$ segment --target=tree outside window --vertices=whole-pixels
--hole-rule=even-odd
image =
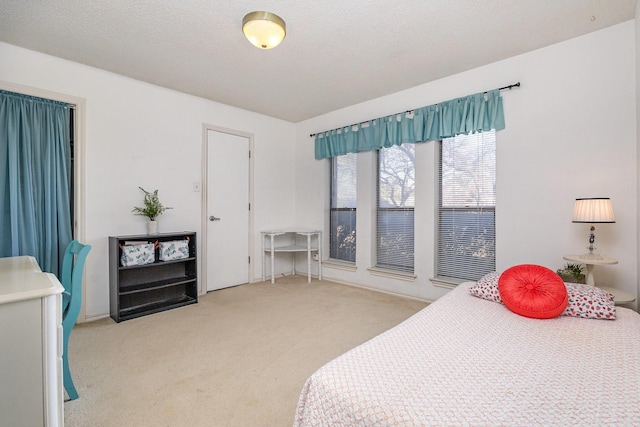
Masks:
[[[331,161],[331,190],[330,213],[330,258],[350,262],[355,262],[356,250],[356,207],[357,197],[356,186],[357,182],[356,175],[357,171],[356,164],[357,156],[354,152],[345,155],[333,157]]]
[[[440,197],[438,221],[438,244],[437,275],[463,280],[477,280],[485,274],[495,270],[495,213],[496,191],[495,184],[496,154],[495,131],[446,138],[441,142],[440,159]]]
[[[378,155],[377,233],[376,239],[377,245],[377,267],[409,272],[414,272],[414,217],[415,195],[415,144],[405,144],[379,150]]]

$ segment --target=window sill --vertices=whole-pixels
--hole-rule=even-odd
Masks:
[[[354,263],[333,259],[330,259],[323,261],[323,268],[325,267],[330,268],[353,272],[357,271],[357,267]]]
[[[407,281],[415,281],[418,277],[414,274],[410,273],[406,273],[393,270],[379,268],[377,267],[373,267],[366,269],[372,274],[378,276]]]
[[[437,277],[430,278],[430,281],[437,287],[448,289],[454,289],[458,285],[462,283],[468,282],[470,280],[465,280],[452,278],[448,277],[437,276]]]

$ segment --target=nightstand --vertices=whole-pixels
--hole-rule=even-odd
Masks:
[[[579,255],[565,255],[563,258],[568,261],[584,264],[586,265],[587,272],[586,277],[586,284],[591,285],[595,285],[595,282],[593,274],[594,265],[610,265],[617,264],[618,260],[608,257],[603,257],[600,259],[596,259],[584,258]],[[634,302],[636,298],[633,295],[615,288],[599,286],[598,287],[614,295],[614,301],[617,305],[622,304],[626,304]]]
[[[636,298],[631,294],[614,288],[602,286],[597,286],[601,289],[614,295],[614,301],[616,305],[626,304],[634,302]]]
[[[601,259],[597,259],[585,258],[580,255],[564,255],[563,259],[574,262],[584,264],[586,265],[587,272],[586,277],[586,284],[591,285],[595,285],[595,282],[593,274],[593,269],[595,265],[602,265],[617,264],[618,260],[608,257],[602,257]]]

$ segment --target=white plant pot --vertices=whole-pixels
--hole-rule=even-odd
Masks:
[[[148,235],[157,235],[158,233],[158,221],[156,220],[149,220],[147,224],[147,226],[148,232],[147,230]]]

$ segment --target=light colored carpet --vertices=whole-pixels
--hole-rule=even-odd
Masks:
[[[303,276],[279,277],[275,285],[266,282],[240,286],[210,293],[199,298],[197,304],[119,323],[109,319],[77,325],[71,333],[69,360],[79,399],[65,402],[65,426],[292,426],[297,400],[306,378],[328,361],[399,323],[424,307],[426,303],[315,279],[309,285]]]

